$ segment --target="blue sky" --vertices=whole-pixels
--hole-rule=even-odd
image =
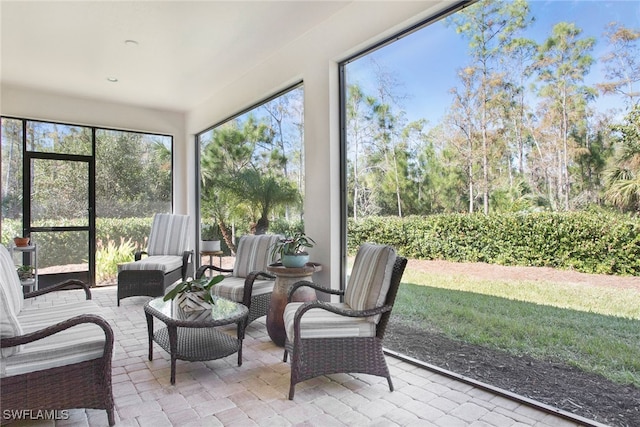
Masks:
[[[455,33],[455,27],[446,27],[442,20],[372,53],[372,56],[383,68],[392,73],[400,84],[396,91],[401,94],[410,94],[408,99],[403,101],[409,119],[427,118],[432,126],[438,123],[450,102],[451,96],[448,91],[456,85],[456,70],[467,63],[468,42]],[[602,55],[606,46],[603,33],[607,24],[613,21],[621,22],[628,28],[640,29],[640,1],[599,1],[575,0],[573,1],[530,1],[531,15],[535,17],[535,21],[523,35],[541,43],[548,37],[553,26],[560,21],[572,22],[582,29],[584,37],[592,36],[598,40],[592,55],[597,59]],[[367,93],[374,94],[373,78],[370,71],[371,63],[367,56],[347,65],[347,76],[349,83],[356,81],[362,85]],[[602,80],[601,66],[596,62],[592,68],[586,84],[591,84]],[[620,102],[613,97],[598,97],[598,106],[603,109],[611,108]]]

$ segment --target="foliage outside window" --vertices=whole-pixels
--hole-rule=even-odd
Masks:
[[[6,245],[14,235],[23,235],[23,163],[27,154],[34,156],[31,160],[32,175],[30,183],[31,211],[31,227],[88,227],[89,179],[95,184],[96,204],[96,258],[98,280],[114,277],[117,263],[131,260],[135,244],[141,249],[150,226],[151,218],[155,212],[170,212],[172,208],[172,137],[168,136],[14,118],[2,117],[2,243]],[[64,265],[87,265],[88,232],[84,231],[40,231],[33,236],[39,247],[38,266],[43,268]],[[95,176],[89,176],[90,164],[93,156],[95,161]],[[150,225],[141,227],[139,217]],[[108,258],[113,261],[102,262]]]
[[[456,212],[565,211],[601,206],[633,212],[640,212],[640,154],[638,150],[638,111],[640,72],[638,66],[640,33],[631,3],[614,1],[606,10],[594,3],[503,1],[483,0],[346,65],[347,187],[349,216],[356,219],[370,215],[406,215]]]
[[[198,135],[200,151],[200,210],[202,229],[207,231],[213,226],[217,227],[226,244],[231,250],[235,250],[234,237],[249,233],[262,234],[273,230],[273,223],[289,222],[302,218],[302,203],[304,190],[303,111],[303,87],[300,85],[242,114]]]

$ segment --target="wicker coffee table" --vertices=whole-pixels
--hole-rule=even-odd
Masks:
[[[149,342],[149,360],[153,360],[153,340],[171,355],[171,384],[175,384],[175,374],[176,360],[195,361],[215,360],[238,352],[238,366],[242,366],[242,343],[244,336],[244,327],[248,313],[246,306],[223,298],[214,297],[215,303],[213,309],[190,312],[185,312],[173,301],[165,301],[160,297],[147,302],[144,307],[147,322]],[[216,329],[215,327],[237,323],[237,338]],[[153,324],[154,317],[163,322],[167,327],[154,331]]]

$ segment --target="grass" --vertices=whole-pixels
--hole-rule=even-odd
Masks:
[[[406,271],[397,298],[393,313],[396,320],[426,329],[440,332],[451,338],[474,344],[502,350],[517,355],[525,354],[540,359],[551,360],[575,366],[585,371],[596,373],[620,384],[632,384],[640,388],[640,292],[622,289],[612,289],[547,282],[521,281],[488,281],[468,277]]]

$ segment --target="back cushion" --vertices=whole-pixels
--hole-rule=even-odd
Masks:
[[[233,276],[238,277],[247,277],[252,271],[266,271],[266,267],[270,264],[274,262],[272,255],[272,246],[283,236],[277,235],[268,235],[245,235],[240,239],[236,253],[236,258],[234,267]]]
[[[148,243],[148,247],[147,251],[150,256],[163,255],[171,255],[182,256],[184,251],[188,250],[189,225],[190,219],[188,215],[156,214],[154,217]]]
[[[0,285],[2,288],[7,299],[7,303],[12,307],[13,312],[17,315],[22,310],[24,302],[24,298],[22,289],[15,265],[8,250],[4,245],[0,245]]]
[[[9,303],[4,289],[0,288],[0,337],[5,338],[22,335],[23,332],[16,315],[13,311],[12,307]],[[8,357],[18,352],[22,346],[2,348],[0,351],[1,357]]]
[[[22,308],[23,303],[22,288],[20,284],[14,264],[6,247],[0,245],[0,337],[11,337],[24,334],[16,316]],[[1,357],[7,357],[18,352],[21,346],[5,348],[0,351]]]
[[[371,244],[367,243],[362,245],[358,251],[345,292],[345,303],[349,305],[352,309],[359,310],[371,309],[383,305],[390,286],[393,268],[396,258],[396,252],[392,247],[388,246]]]

